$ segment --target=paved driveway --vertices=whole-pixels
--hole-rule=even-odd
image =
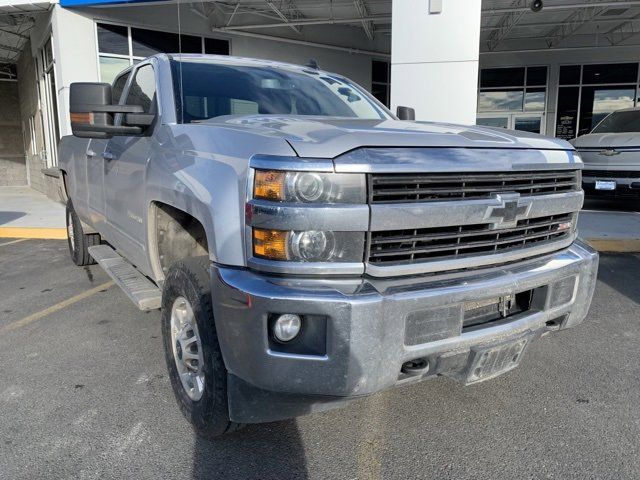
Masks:
[[[29,240],[8,244],[0,239],[0,479],[67,478],[358,479],[410,479],[638,478],[640,470],[640,315],[640,257],[632,255],[603,256],[595,301],[587,322],[574,330],[547,337],[531,346],[520,368],[493,381],[465,388],[445,378],[389,391],[355,403],[344,409],[279,423],[250,426],[236,434],[213,442],[198,440],[177,410],[166,374],[162,350],[158,312],[140,313],[97,267],[77,268],[70,263],[65,242]]]

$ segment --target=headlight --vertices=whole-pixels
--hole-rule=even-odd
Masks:
[[[261,170],[256,170],[254,179],[253,198],[281,202],[306,203],[323,203],[327,204],[342,203],[366,203],[366,193],[365,176],[360,174],[346,174],[303,172],[292,172]]]
[[[358,232],[303,231],[266,230],[253,228],[253,253],[255,257],[271,260],[309,262],[363,262],[364,233]]]

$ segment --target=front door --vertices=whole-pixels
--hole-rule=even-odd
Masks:
[[[146,216],[145,181],[146,167],[150,157],[152,125],[144,136],[115,136],[108,141],[105,152],[105,183],[107,219],[114,235],[115,246],[133,261],[144,258],[146,231]],[[148,63],[141,65],[133,71],[133,75],[124,103],[130,105],[141,105],[146,113],[156,113],[156,86],[153,66]],[[117,118],[116,123],[122,122],[122,118]]]

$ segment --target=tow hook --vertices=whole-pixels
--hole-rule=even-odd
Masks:
[[[425,374],[429,371],[430,365],[428,359],[424,358],[420,358],[405,362],[402,366],[401,372],[408,375],[412,375],[412,376]]]

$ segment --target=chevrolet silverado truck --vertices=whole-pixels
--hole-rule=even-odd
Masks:
[[[484,128],[409,121],[413,110],[403,106],[396,117],[361,87],[342,76],[316,68],[234,57],[162,54],[147,59],[121,73],[113,83],[75,83],[70,88],[70,113],[73,135],[61,139],[60,167],[67,197],[68,247],[77,266],[98,262],[140,309],[160,309],[167,369],[178,405],[200,435],[211,437],[234,430],[243,424],[280,420],[332,408],[388,388],[443,375],[471,385],[516,368],[531,343],[544,335],[582,323],[590,306],[597,274],[598,254],[577,238],[577,216],[583,202],[580,159],[570,143],[537,135]]]
[[[627,199],[637,201],[640,196],[640,107],[619,110],[608,115],[588,134],[579,137],[572,141],[584,163],[583,178],[583,188],[587,197]]]

